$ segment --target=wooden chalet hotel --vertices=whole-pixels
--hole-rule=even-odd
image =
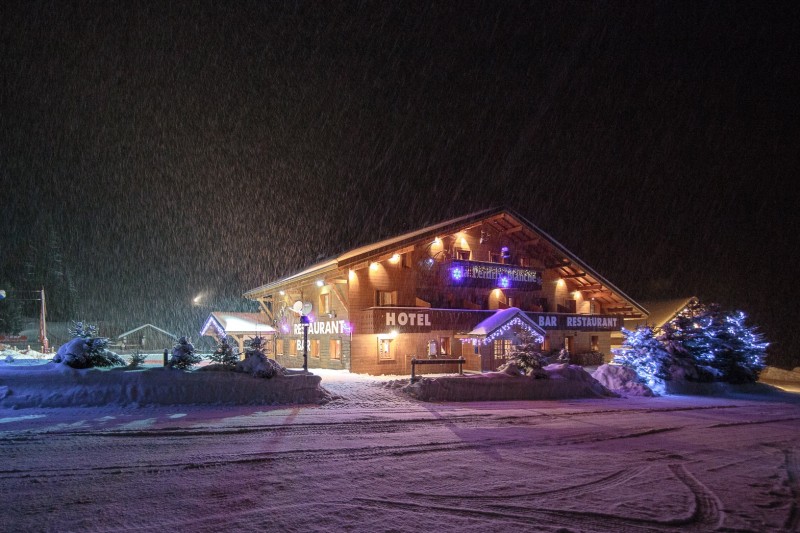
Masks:
[[[270,352],[283,366],[302,367],[303,335],[298,302],[302,302],[311,321],[308,332],[308,366],[374,374],[409,374],[411,357],[465,357],[465,370],[494,370],[514,345],[526,337],[541,340],[545,351],[567,347],[572,355],[598,350],[610,358],[610,348],[625,319],[635,320],[647,317],[647,311],[536,226],[509,209],[496,208],[461,217],[343,253],[334,258],[247,292],[244,296],[259,302],[265,323],[274,328]]]

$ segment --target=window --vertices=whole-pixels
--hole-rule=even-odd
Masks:
[[[291,339],[289,343],[288,349],[289,355],[293,356],[297,354],[297,347],[298,343],[293,340],[295,339]],[[299,340],[299,344],[303,343]]]
[[[376,291],[376,306],[394,306],[398,304],[397,297],[397,291]]]
[[[378,361],[393,361],[394,357],[391,344],[393,339],[378,339]]]
[[[342,356],[341,355],[341,351],[342,347],[341,340],[337,339],[330,339],[330,360],[341,360]]]
[[[277,339],[276,342],[276,354],[279,355],[283,355],[284,353],[284,340],[282,339]]]
[[[458,249],[456,249],[456,258],[460,260],[470,260],[471,256],[471,254],[470,250]]]
[[[330,293],[323,293],[319,295],[319,314],[328,314],[331,312],[330,303]]]
[[[402,255],[402,266],[405,268],[411,268],[413,267],[411,253],[407,253]]]
[[[505,358],[506,354],[511,353],[512,345],[511,340],[500,339],[493,342],[493,353],[495,358]]]
[[[446,355],[450,354],[450,341],[449,337],[441,337],[439,341],[439,355]]]
[[[437,353],[437,344],[435,340],[429,340],[428,345],[428,350],[427,355],[430,356],[435,356]]]
[[[307,342],[309,343],[308,350],[309,356],[315,358],[320,358],[320,339],[311,339]],[[301,343],[302,345],[302,340]]]
[[[500,253],[494,252],[490,252],[490,262],[495,263],[502,263],[502,257]]]
[[[599,336],[593,335],[595,336],[591,336],[591,351],[598,352],[599,350]]]

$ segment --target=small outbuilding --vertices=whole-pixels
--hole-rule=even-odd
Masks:
[[[166,348],[172,347],[178,340],[177,336],[163,329],[148,323],[121,334],[117,336],[117,344],[116,348],[122,351],[130,350],[153,351],[160,351]]]
[[[263,315],[259,313],[221,312],[212,312],[206,320],[200,332],[201,335],[213,337],[216,341],[225,335],[237,342],[240,355],[245,349],[245,340],[256,336],[265,337],[269,341],[264,343],[266,354],[273,353],[274,336],[276,331],[273,327],[265,323]]]

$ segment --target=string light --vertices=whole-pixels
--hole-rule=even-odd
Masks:
[[[514,326],[521,328],[533,338],[534,342],[540,344],[544,342],[544,337],[529,324],[518,317],[515,317],[493,332],[482,340],[483,344],[487,344],[504,335],[510,331]]]

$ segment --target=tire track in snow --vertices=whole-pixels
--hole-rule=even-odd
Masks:
[[[784,524],[785,531],[800,531],[800,461],[798,461],[797,450],[784,450],[785,461],[788,483],[792,498],[788,515]]]
[[[143,472],[162,473],[166,471],[223,467],[234,465],[243,465],[284,461],[296,462],[300,460],[307,463],[317,461],[338,460],[344,457],[350,459],[366,460],[391,456],[398,457],[428,453],[437,453],[479,448],[489,446],[478,443],[463,443],[459,441],[437,442],[399,446],[372,446],[357,448],[325,449],[305,449],[277,452],[242,454],[227,459],[214,456],[207,459],[182,462],[153,463],[134,465],[113,465],[82,468],[70,468],[48,469],[35,468],[23,470],[13,469],[0,471],[0,479],[15,479],[34,478],[39,479],[95,475],[99,473],[120,474],[135,474]]]
[[[382,507],[394,507],[416,512],[433,512],[475,516],[498,519],[539,527],[546,525],[550,527],[577,528],[588,531],[614,531],[618,533],[646,531],[695,531],[701,533],[720,529],[724,520],[724,514],[721,503],[717,496],[685,469],[684,465],[669,465],[670,472],[694,494],[694,503],[683,517],[666,518],[662,520],[620,516],[609,513],[555,509],[540,505],[534,508],[504,503],[490,503],[491,500],[502,501],[519,496],[562,496],[572,499],[576,496],[621,484],[634,476],[643,473],[646,468],[629,473],[619,472],[583,486],[567,487],[547,492],[477,498],[456,497],[432,496],[438,503],[429,503],[431,495],[413,494],[418,498],[426,500],[384,500],[369,498],[356,498],[360,503]],[[467,499],[468,507],[462,504]]]
[[[668,465],[674,475],[690,489],[694,495],[695,503],[694,513],[692,515],[692,522],[695,527],[699,526],[705,530],[716,530],[721,526],[725,516],[721,502],[717,496],[686,469],[684,465],[680,464]]]
[[[450,500],[469,501],[492,500],[546,495],[553,496],[564,494],[572,496],[581,495],[603,489],[611,488],[619,485],[650,470],[651,466],[646,466],[631,470],[620,470],[593,481],[583,482],[570,486],[547,490],[513,493],[500,495],[496,494],[488,495],[462,495],[456,496],[450,495],[410,492],[405,493],[411,496],[446,501]]]

